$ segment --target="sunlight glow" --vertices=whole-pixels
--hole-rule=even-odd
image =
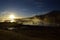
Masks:
[[[10,15],[9,17],[10,19],[14,19],[16,17],[14,15]]]
[[[14,15],[10,15],[9,18],[11,21],[9,22],[14,22],[15,16]]]

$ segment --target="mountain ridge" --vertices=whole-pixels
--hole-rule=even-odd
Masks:
[[[37,15],[33,17],[36,17],[41,19],[41,20],[53,23],[55,23],[60,24],[60,11],[56,10],[52,11],[46,14],[42,15]],[[45,19],[46,19],[47,20],[45,20]]]

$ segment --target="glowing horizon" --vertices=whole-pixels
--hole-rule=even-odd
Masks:
[[[13,15],[11,15],[9,16],[10,22],[14,22],[15,16]]]

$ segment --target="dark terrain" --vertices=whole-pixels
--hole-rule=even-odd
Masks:
[[[47,26],[41,25],[43,26],[39,25],[40,26],[35,25],[26,25],[20,24],[13,22],[14,23],[8,22],[0,22],[0,40],[60,40],[60,11],[51,11],[53,12],[49,12],[48,14],[43,15],[39,15],[29,18],[32,19],[35,17],[39,19],[44,21],[44,22],[51,23],[55,23],[53,27],[52,25],[50,26],[51,25]],[[13,28],[14,29],[9,29],[9,28]],[[46,19],[47,20],[45,20],[45,19]],[[58,24],[58,25],[57,26],[57,24]]]
[[[60,40],[60,27],[51,27],[47,26],[49,27],[41,26],[33,26],[35,25],[32,26],[28,25],[24,25],[13,23],[0,23],[0,40]],[[9,27],[13,27],[17,29],[9,30],[8,29]]]

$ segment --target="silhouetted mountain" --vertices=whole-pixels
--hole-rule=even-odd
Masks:
[[[50,17],[55,17],[60,16],[60,11],[53,11],[45,15],[48,15]]]
[[[53,11],[51,12],[50,12],[44,15],[36,15],[35,17],[42,19],[44,21],[51,23],[56,23],[60,24],[60,11]]]

